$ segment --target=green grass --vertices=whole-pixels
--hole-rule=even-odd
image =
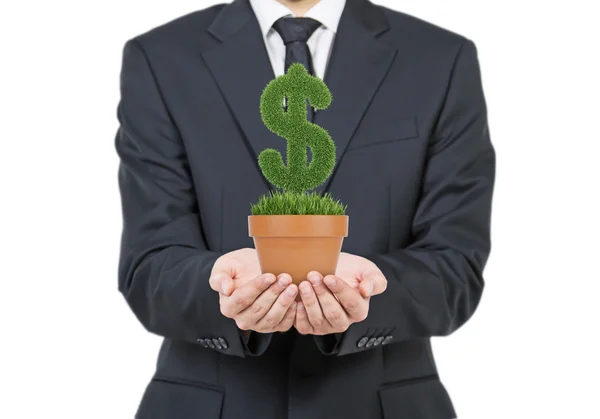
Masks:
[[[321,185],[332,173],[336,160],[336,146],[329,133],[323,128],[307,120],[306,100],[309,99],[311,106],[322,111],[329,106],[332,100],[331,92],[322,80],[309,74],[303,64],[295,63],[290,66],[286,74],[273,79],[265,88],[261,96],[260,111],[263,122],[268,129],[287,141],[286,165],[280,152],[271,148],[263,150],[258,157],[258,164],[262,173],[269,182],[277,188],[298,193],[311,190]],[[312,158],[309,165],[307,159],[307,146],[312,150]],[[288,97],[288,108],[284,111],[282,104],[284,97]]]
[[[269,182],[278,189],[260,197],[258,203],[251,205],[251,215],[345,215],[347,207],[327,193],[322,196],[315,192],[307,192],[321,185],[332,173],[336,159],[336,147],[329,133],[323,128],[306,120],[306,99],[316,109],[323,110],[330,106],[332,99],[331,92],[322,80],[309,74],[302,64],[296,63],[291,65],[286,74],[278,77],[268,84],[261,95],[260,108],[262,119],[267,128],[287,141],[287,166],[278,150],[272,149],[263,150],[258,157],[258,164],[262,173]],[[282,109],[282,101],[285,96],[288,100],[287,110]],[[308,163],[307,147],[312,150],[312,160]]]
[[[315,192],[309,193],[301,193],[272,191],[271,193],[261,196],[257,203],[251,205],[251,215],[345,215],[347,206],[342,204],[339,200],[335,200],[329,192],[321,196]]]

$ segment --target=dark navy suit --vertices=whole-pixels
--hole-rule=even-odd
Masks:
[[[269,132],[260,119],[259,100],[263,88],[274,77],[258,24],[247,0],[239,0],[185,16],[127,41],[124,49],[116,147],[121,159],[119,174],[124,220],[118,286],[138,319],[151,332],[164,337],[155,375],[146,391],[136,417],[143,419],[270,419],[365,418],[448,419],[456,417],[451,400],[438,377],[429,337],[448,335],[464,324],[478,307],[484,285],[482,274],[490,249],[490,217],[496,158],[489,137],[485,104],[476,49],[470,40],[412,17],[360,0],[347,0],[324,79],[334,98],[329,109],[317,113],[314,122],[327,129],[338,147],[334,173],[318,192],[329,192],[349,206],[350,230],[342,250],[371,259],[388,279],[388,290],[371,300],[369,317],[338,336],[301,336],[294,332],[256,335],[246,345],[233,320],[221,316],[217,294],[209,288],[208,279],[213,264],[220,255],[236,249],[253,246],[247,227],[250,204],[271,189],[257,166],[257,155],[268,146],[285,152],[286,141]]]

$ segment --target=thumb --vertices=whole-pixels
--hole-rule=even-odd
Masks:
[[[359,289],[363,297],[365,298],[380,294],[384,292],[387,287],[387,280],[381,272],[371,272],[364,276],[359,285]]]
[[[370,277],[365,277],[360,281],[359,286],[359,290],[364,299],[372,296],[373,295],[374,287],[374,280]]]
[[[225,296],[230,296],[234,289],[234,282],[232,277],[226,272],[221,271],[217,271],[212,274],[209,280],[210,287],[215,291]]]

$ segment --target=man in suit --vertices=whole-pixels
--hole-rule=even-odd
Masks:
[[[448,335],[463,325],[476,310],[484,286],[482,274],[490,249],[490,212],[496,160],[489,136],[476,48],[470,40],[407,15],[361,0],[237,0],[187,15],[127,41],[124,49],[116,145],[121,161],[119,174],[124,220],[118,285],[135,315],[148,330],[164,337],[155,373],[146,390],[136,416],[141,419],[235,419],[374,418],[451,419],[457,414],[438,376],[429,338]],[[285,156],[286,142],[263,126],[258,106],[263,87],[293,62],[302,62],[312,74],[324,79],[334,98],[329,109],[308,113],[312,121],[328,130],[338,148],[333,175],[316,192],[330,192],[348,206],[351,227],[334,277],[314,272],[297,288],[288,275],[261,274],[246,224],[250,203],[271,189],[258,168],[257,156],[264,148],[276,148]]]

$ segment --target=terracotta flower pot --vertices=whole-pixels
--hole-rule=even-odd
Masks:
[[[314,270],[326,275],[335,273],[336,268],[344,237],[348,235],[349,216],[345,215],[260,215],[248,217],[249,235],[253,238],[262,272],[278,275],[282,273],[289,273],[296,285],[305,280],[308,273]]]

